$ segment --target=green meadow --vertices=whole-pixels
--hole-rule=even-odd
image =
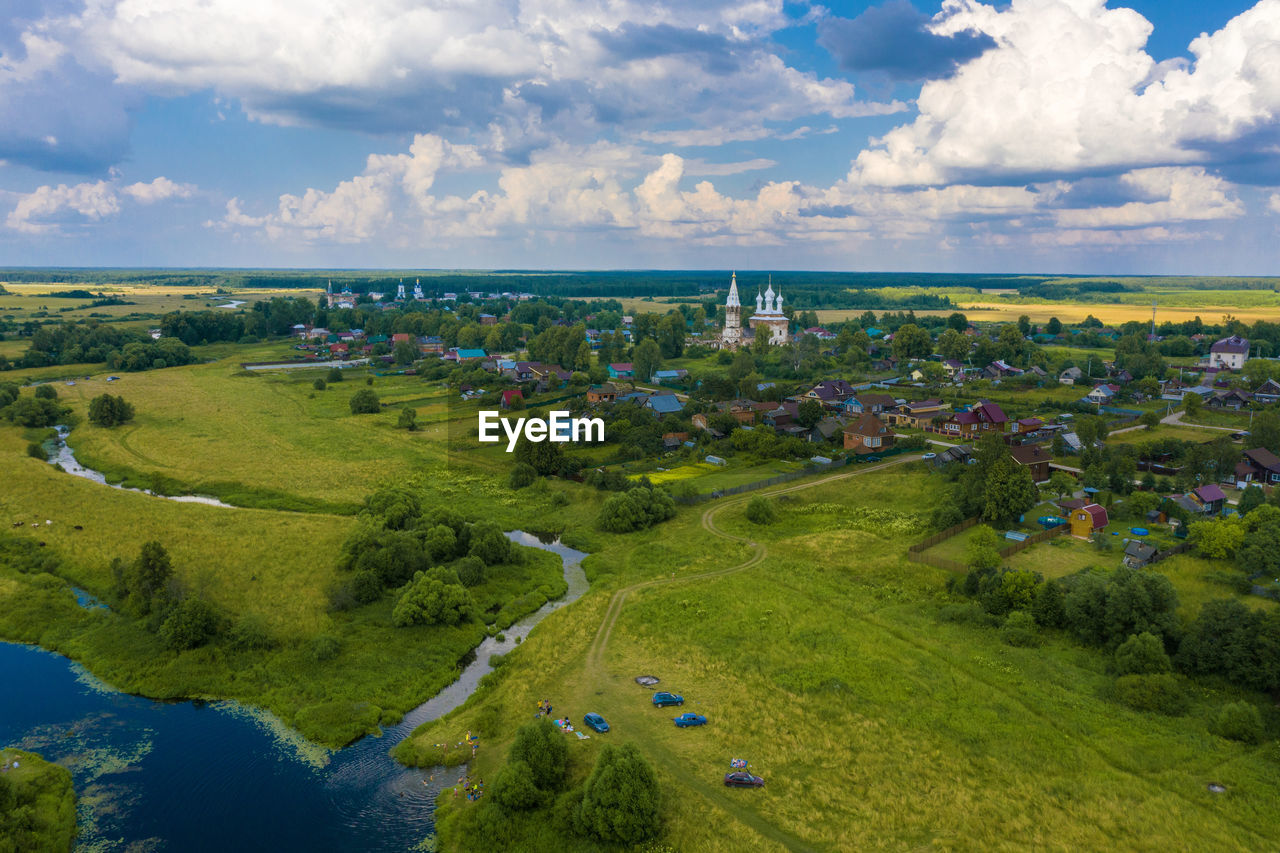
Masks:
[[[1180,718],[1155,717],[1128,710],[1111,699],[1107,656],[1053,634],[1041,648],[1015,648],[1002,643],[995,629],[943,620],[946,572],[905,560],[905,551],[940,498],[929,476],[909,465],[830,478],[778,496],[779,521],[763,528],[744,519],[745,499],[725,501],[702,513],[686,509],[662,530],[630,535],[627,546],[612,541],[586,561],[597,579],[589,596],[549,618],[503,665],[466,707],[420,730],[396,752],[407,763],[432,761],[432,746],[476,727],[487,735],[475,772],[487,779],[497,772],[506,741],[544,697],[578,723],[585,712],[603,713],[613,730],[583,742],[570,738],[571,778],[584,776],[602,742],[635,741],[652,760],[666,785],[664,842],[678,850],[883,849],[1259,849],[1280,843],[1275,748],[1242,746],[1207,734],[1208,719],[1235,691],[1198,687],[1191,712]],[[445,798],[441,805],[442,839],[448,849],[483,850],[474,830],[477,805]],[[731,758],[745,758],[768,785],[759,791],[725,790],[719,781]],[[515,814],[510,832],[528,850],[557,849],[543,821]],[[652,673],[686,700],[684,708],[656,710],[633,678]],[[742,540],[759,542],[767,556],[742,571],[691,581],[689,575],[734,568],[752,554]],[[711,722],[701,729],[676,729],[670,719],[678,709],[705,714]],[[614,622],[605,611],[618,590],[628,590]],[[1226,797],[1207,792],[1209,781],[1228,786]]]
[[[26,455],[27,443],[43,433],[0,426],[2,544],[14,543],[0,560],[0,637],[37,643],[85,662],[97,675],[121,689],[161,698],[199,696],[232,698],[266,707],[313,740],[336,747],[396,719],[453,680],[460,661],[485,635],[484,625],[392,628],[390,597],[345,613],[331,609],[328,591],[343,579],[336,565],[342,543],[353,530],[363,498],[383,484],[401,484],[424,494],[426,501],[511,528],[563,529],[566,519],[594,517],[594,498],[578,489],[562,507],[555,498],[565,484],[526,490],[518,499],[504,484],[504,461],[495,457],[474,470],[451,465],[445,454],[444,395],[413,376],[376,378],[374,388],[392,405],[403,400],[418,410],[421,431],[395,430],[396,411],[353,417],[346,401],[365,384],[363,372],[318,393],[310,386],[318,371],[246,377],[233,358],[208,364],[128,375],[108,384],[103,373],[56,389],[81,417],[69,440],[81,461],[130,486],[213,495],[238,504],[235,509],[180,502],[101,486]],[[109,600],[112,559],[132,560],[153,539],[167,547],[182,585],[214,604],[232,625],[248,619],[264,627],[270,648],[238,649],[222,643],[177,654],[132,620],[75,606],[68,583]],[[520,549],[524,558],[471,591],[479,610],[493,612],[518,599],[533,607],[539,588],[554,596],[564,587],[557,558],[535,549]],[[116,430],[93,427],[83,417],[89,398],[108,389],[129,399],[138,411],[137,422]],[[53,560],[52,574],[31,569],[20,555],[32,552]]]

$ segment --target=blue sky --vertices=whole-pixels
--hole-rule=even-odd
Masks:
[[[1044,0],[844,3],[600,0],[206,0],[10,0],[0,24],[0,265],[660,268],[740,268],[1274,275],[1280,193],[1280,2]]]

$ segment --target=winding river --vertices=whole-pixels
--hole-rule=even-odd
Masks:
[[[72,661],[31,646],[0,643],[0,743],[33,750],[72,769],[79,798],[79,850],[153,849],[171,851],[301,849],[317,851],[405,851],[434,833],[434,799],[441,789],[457,784],[465,768],[412,769],[400,766],[388,752],[418,725],[437,718],[462,704],[491,669],[490,656],[506,651],[550,613],[578,599],[589,586],[579,563],[586,554],[521,531],[507,533],[514,542],[559,554],[569,591],[504,631],[506,642],[485,639],[454,683],[404,717],[401,723],[335,752],[310,744],[269,714],[234,702],[160,702],[115,691]],[[74,458],[63,439],[56,459],[72,474]],[[81,475],[105,484],[105,477],[75,464]],[[98,604],[82,590],[75,592],[83,607]]]
[[[118,489],[146,494],[179,502],[194,503],[231,508],[233,505],[225,503],[212,497],[196,495],[180,495],[176,496],[162,495],[150,490],[132,488],[108,483],[105,475],[98,471],[86,467],[80,464],[66,440],[70,431],[64,426],[56,426],[57,438],[48,460],[52,464],[59,465],[66,473]]]

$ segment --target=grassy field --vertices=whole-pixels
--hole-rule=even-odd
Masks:
[[[903,552],[940,496],[925,474],[901,468],[837,480],[779,498],[780,520],[763,529],[743,519],[744,501],[726,503],[710,524],[765,545],[767,558],[747,571],[692,583],[679,582],[688,572],[730,567],[744,560],[743,546],[719,538],[711,549],[703,517],[689,509],[657,531],[634,535],[630,553],[646,557],[647,571],[632,560],[601,579],[584,600],[551,618],[513,654],[483,693],[457,713],[418,732],[399,754],[408,761],[429,756],[431,745],[478,725],[492,729],[476,769],[485,778],[497,770],[505,740],[545,696],[575,719],[596,710],[614,725],[610,734],[570,743],[573,774],[581,778],[602,740],[638,742],[669,786],[662,841],[678,850],[919,848],[978,849],[1231,849],[1275,846],[1280,824],[1270,806],[1280,791],[1267,753],[1207,736],[1206,719],[1231,692],[1199,691],[1192,712],[1183,718],[1157,718],[1131,712],[1107,699],[1107,657],[1055,636],[1039,650],[1003,646],[993,630],[937,620],[945,572],[905,561]],[[706,728],[678,731],[631,679],[650,672],[686,698],[685,708],[709,716]],[[664,577],[673,568],[676,579],[631,591],[597,669],[591,644],[610,592],[639,579]],[[445,799],[440,810],[449,849],[481,849],[465,836],[476,805]],[[726,791],[717,781],[734,757],[744,757],[769,784],[761,791]],[[1204,789],[1208,780],[1225,783],[1233,795],[1217,800]],[[539,850],[537,824],[511,830]],[[591,560],[611,564],[618,546],[612,544]]]
[[[76,799],[70,772],[61,766],[45,761],[38,754],[17,749],[0,749],[0,782],[13,793],[16,805],[30,809],[30,819],[25,826],[9,825],[6,818],[18,819],[16,812],[0,813],[0,850],[39,851],[46,853],[61,853],[71,850],[76,834]]]
[[[374,489],[394,482],[419,490],[426,501],[514,528],[562,530],[571,523],[588,527],[599,507],[594,491],[557,483],[513,493],[504,484],[510,460],[498,449],[459,461],[447,453],[446,405],[440,390],[412,377],[377,378],[373,387],[386,402],[413,405],[424,428],[413,433],[393,428],[396,410],[354,418],[346,402],[365,383],[353,376],[321,393],[311,389],[312,375],[244,376],[235,362],[262,354],[262,348],[244,349],[220,362],[128,375],[108,385],[101,375],[56,389],[83,416],[89,398],[108,389],[134,403],[138,421],[118,430],[99,429],[82,421],[69,440],[82,462],[134,485],[163,486],[170,492],[211,493],[251,508],[231,509],[176,502],[100,486],[25,455],[30,433],[0,426],[0,517],[26,526],[7,535],[42,541],[59,559],[56,579],[1,568],[0,636],[38,643],[84,661],[98,676],[123,689],[158,697],[221,696],[266,706],[307,736],[327,744],[342,744],[427,699],[453,678],[457,663],[484,635],[478,622],[455,628],[392,629],[389,599],[348,613],[330,613],[327,592],[339,579],[336,564],[340,546],[356,522],[351,514]],[[105,598],[111,586],[110,560],[134,558],[143,543],[155,539],[169,548],[179,578],[222,610],[231,622],[254,615],[265,622],[276,647],[250,653],[218,645],[176,655],[131,621],[75,607],[67,582]],[[559,563],[548,554],[534,551],[526,561],[472,591],[483,610],[538,588],[558,589]],[[335,659],[317,662],[312,651],[319,637],[333,637],[342,650]]]
[[[1152,428],[1129,429],[1108,435],[1106,440],[1108,444],[1131,444],[1160,439],[1173,439],[1198,443],[1209,442],[1222,437],[1227,434],[1216,430],[1200,429],[1184,424],[1160,424]]]

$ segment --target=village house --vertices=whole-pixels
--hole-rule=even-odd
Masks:
[[[875,414],[865,414],[843,429],[844,449],[853,451],[860,456],[889,449],[893,444],[896,435]]]
[[[1191,495],[1203,509],[1204,514],[1217,515],[1221,513],[1226,503],[1226,495],[1217,484],[1207,484],[1198,487],[1192,491]]]
[[[846,380],[837,379],[835,380],[825,380],[818,383],[805,394],[806,398],[819,400],[826,407],[834,407],[843,401],[853,396],[857,392]]]
[[[617,392],[616,387],[609,383],[599,385],[594,385],[589,387],[587,391],[586,397],[588,404],[612,403],[616,400]]]
[[[1280,383],[1273,379],[1268,379],[1253,392],[1253,396],[1256,402],[1265,405],[1269,405],[1280,401]]]
[[[907,402],[897,407],[896,411],[887,414],[887,418],[891,424],[898,426],[905,426],[915,428],[923,428],[931,424],[934,419],[947,409],[948,405],[937,399]]]
[[[1157,553],[1157,548],[1138,539],[1130,539],[1124,550],[1123,565],[1132,569],[1138,569],[1144,567],[1150,563]]]
[[[984,400],[967,411],[955,412],[941,423],[941,432],[962,437],[975,435],[984,431],[992,431],[1003,433],[1007,430],[1008,417],[997,404]]]
[[[1205,401],[1206,406],[1217,409],[1226,409],[1238,411],[1247,407],[1253,396],[1248,392],[1235,389],[1216,393]]]
[[[1025,436],[1037,432],[1043,428],[1044,424],[1042,419],[1032,417],[1020,419],[1013,424],[1012,432],[1017,435]]]
[[[652,394],[642,403],[642,408],[649,409],[657,418],[669,414],[677,414],[683,411],[683,403],[673,394]]]
[[[719,412],[731,415],[741,424],[750,425],[754,424],[762,413],[758,404],[754,401],[742,399],[718,402],[713,405]],[[770,404],[767,409],[775,408],[777,404]]]
[[[1217,341],[1211,345],[1208,360],[1208,366],[1235,370],[1240,370],[1248,359],[1250,346],[1248,340],[1235,335]]]
[[[1059,383],[1065,385],[1071,385],[1083,378],[1084,375],[1080,368],[1072,366],[1062,371],[1059,375]]]
[[[1017,463],[1030,471],[1033,481],[1038,484],[1049,481],[1051,456],[1041,445],[1035,444],[1012,446],[1009,453]]]
[[[1087,538],[1095,532],[1103,530],[1109,522],[1107,510],[1098,504],[1089,504],[1070,511],[1069,520],[1072,535],[1081,538]]]
[[[1265,448],[1257,448],[1244,451],[1243,457],[1236,467],[1235,472],[1237,484],[1246,484],[1256,482],[1263,485],[1271,485],[1280,484],[1280,458]]]
[[[1104,384],[1096,385],[1085,397],[1083,401],[1097,405],[1106,405],[1110,403],[1120,389],[1118,385]]]
[[[843,412],[852,415],[873,414],[877,415],[896,406],[896,401],[891,395],[879,393],[865,393],[846,398],[840,407]]]
[[[633,363],[610,363],[607,368],[610,379],[632,379],[634,375]]]
[[[522,392],[518,389],[508,389],[501,392],[501,408],[508,409],[519,407],[523,407],[524,400]],[[517,400],[520,405],[517,406]]]
[[[829,416],[822,419],[809,431],[808,440],[812,442],[826,442],[835,441],[842,431],[844,423],[836,418]]]
[[[651,378],[652,383],[674,383],[683,381],[688,375],[688,371],[684,369],[675,369],[671,370],[657,370]]]
[[[987,366],[984,372],[988,377],[996,379],[1022,375],[1024,371],[1008,364],[1002,360],[996,360]]]
[[[662,438],[664,449],[674,449],[680,447],[685,441],[689,439],[689,433],[685,432],[670,432],[663,434]]]
[[[945,360],[941,362],[942,366],[947,373],[948,378],[954,380],[958,375],[962,375],[964,371],[964,366],[960,361],[953,360]]]
[[[768,404],[774,407],[762,413],[762,420],[764,424],[778,430],[782,430],[789,426],[793,425],[798,418],[799,408],[799,403],[791,400],[786,400],[776,404]]]

